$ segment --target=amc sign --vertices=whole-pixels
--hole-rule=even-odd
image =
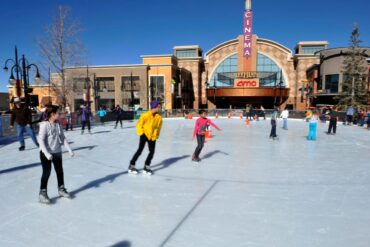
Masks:
[[[257,78],[255,79],[236,79],[234,82],[234,87],[238,88],[245,87],[259,87],[259,79]]]

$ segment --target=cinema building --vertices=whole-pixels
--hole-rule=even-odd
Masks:
[[[133,106],[147,109],[151,100],[156,99],[162,101],[164,109],[216,109],[245,108],[246,104],[251,104],[257,107],[262,105],[266,108],[272,108],[276,105],[293,109],[305,109],[308,103],[301,97],[307,83],[307,69],[320,62],[320,57],[317,52],[328,48],[327,41],[298,42],[294,51],[277,42],[260,37],[252,33],[252,14],[251,1],[247,0],[244,15],[244,25],[243,34],[233,39],[217,45],[204,53],[199,45],[175,46],[171,54],[157,55],[141,55],[141,64],[89,66],[66,68],[67,83],[73,87],[69,102],[75,110],[86,101],[91,102],[93,110],[101,105],[111,107],[118,104],[126,107]],[[35,95],[40,103],[44,98],[52,98],[54,104],[60,101],[56,95]],[[53,78],[58,81],[57,75]]]

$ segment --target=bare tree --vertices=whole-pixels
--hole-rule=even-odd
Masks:
[[[49,68],[51,67],[52,72],[56,74],[57,78],[53,76],[53,80],[47,83],[51,83],[52,90],[57,93],[60,98],[61,103],[64,107],[73,92],[74,87],[72,78],[68,78],[66,68],[72,66],[80,65],[84,54],[84,49],[82,43],[79,38],[79,34],[81,31],[80,25],[78,21],[74,20],[70,17],[70,11],[69,7],[63,6],[59,6],[57,11],[51,23],[46,28],[44,37],[39,38],[37,42],[41,53],[47,62]]]

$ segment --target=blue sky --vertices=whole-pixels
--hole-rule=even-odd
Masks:
[[[0,64],[2,68],[6,59],[14,57],[14,46],[17,45],[20,54],[25,54],[29,61],[37,63],[42,60],[35,40],[43,34],[44,27],[49,23],[58,5],[68,5],[71,9],[71,15],[80,22],[83,30],[81,37],[87,51],[87,63],[92,65],[141,63],[140,55],[155,54],[170,54],[174,45],[200,45],[205,52],[216,45],[223,42],[234,38],[242,32],[244,0],[188,0],[184,1],[164,0],[149,1],[149,0],[38,0],[31,1],[17,0],[5,0],[1,3],[0,14]],[[363,46],[370,46],[370,14],[370,0],[339,1],[335,0],[314,0],[308,1],[286,0],[277,1],[265,0],[252,0],[254,15],[254,33],[263,38],[274,40],[292,49],[298,41],[328,40],[331,47],[347,47],[350,33],[355,22],[359,25]],[[0,91],[5,91],[9,75],[1,69],[0,74]]]

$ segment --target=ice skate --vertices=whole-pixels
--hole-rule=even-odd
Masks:
[[[130,165],[128,169],[128,173],[131,174],[135,175],[138,174],[138,170],[132,165]]]
[[[48,190],[44,189],[40,191],[39,196],[39,202],[43,204],[50,204],[51,202],[50,198],[48,196],[47,191]]]
[[[150,166],[145,166],[143,170],[143,174],[146,175],[150,176],[154,173],[153,172],[149,167]]]
[[[67,192],[66,188],[62,185],[61,187],[60,185],[58,192],[60,197],[63,197],[69,199],[71,198],[70,194]]]

